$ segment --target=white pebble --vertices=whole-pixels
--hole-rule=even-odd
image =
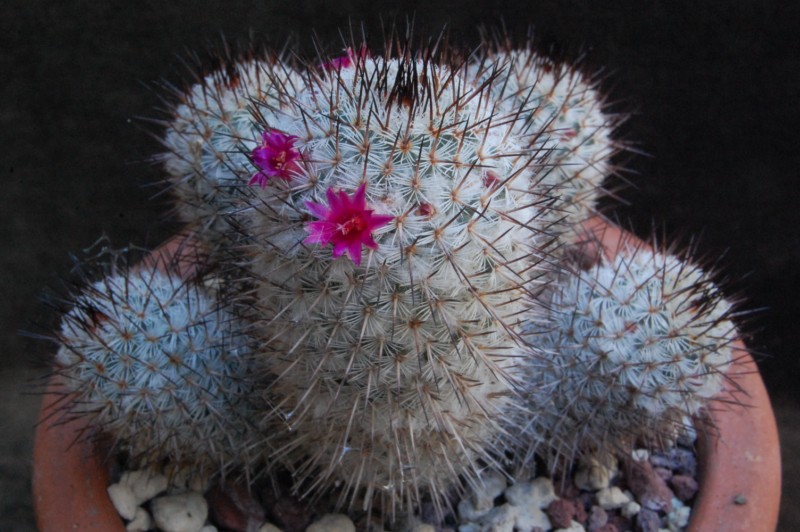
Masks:
[[[494,507],[494,500],[505,491],[507,484],[506,477],[498,473],[488,473],[480,478],[473,487],[473,491],[470,500],[475,511],[484,513],[490,510]]]
[[[144,532],[152,528],[152,520],[148,512],[139,506],[136,511],[134,518],[126,525],[126,532]]]
[[[127,520],[131,520],[135,517],[138,506],[137,499],[132,490],[126,485],[117,483],[111,485],[107,488],[107,492],[113,505],[121,517]]]
[[[218,529],[213,525],[208,524],[208,525],[203,526],[200,532],[218,532]]]
[[[551,479],[544,477],[539,477],[531,481],[517,483],[508,488],[505,492],[506,500],[511,504],[517,506],[534,506],[540,509],[546,508],[552,502],[558,498],[555,493],[553,484]]]
[[[637,515],[641,509],[641,507],[636,501],[631,501],[626,504],[622,506],[621,511],[622,515],[627,519],[631,519]]]
[[[486,514],[481,518],[480,522],[482,526],[480,530],[496,532],[513,532],[516,524],[517,518],[520,512],[520,507],[513,506],[509,504],[504,504],[498,507],[494,507]]]
[[[462,522],[477,521],[491,510],[494,506],[494,502],[495,498],[502,494],[506,488],[507,482],[505,477],[497,473],[490,473],[483,476],[475,484],[471,493],[466,497],[460,500],[457,506],[458,514]]]
[[[601,461],[595,457],[591,457],[582,462],[575,475],[574,480],[575,484],[579,489],[587,491],[596,491],[608,487],[611,480],[617,472],[617,463],[615,459],[609,458],[605,461]]]
[[[631,452],[632,459],[637,462],[644,462],[649,460],[650,455],[649,450],[645,449],[636,449]]]
[[[351,519],[345,515],[341,514],[326,514],[307,528],[305,532],[355,532],[355,526]]]
[[[566,528],[557,529],[553,532],[585,532],[585,528],[580,523],[573,520],[570,524],[570,526]]]
[[[527,506],[520,506],[516,517],[515,526],[516,530],[522,530],[526,531],[538,527],[544,530],[550,530],[552,526],[547,515],[540,509],[532,505]]]
[[[667,514],[666,519],[666,524],[671,532],[681,532],[688,524],[691,513],[691,508],[685,505],[679,500],[676,498],[672,498],[672,511]]]
[[[202,495],[198,493],[190,492],[189,493],[159,497],[152,501],[151,507],[156,525],[165,532],[198,532],[202,529],[208,514],[208,506]]]
[[[119,483],[129,487],[137,499],[137,504],[141,504],[151,499],[167,489],[168,483],[167,478],[162,475],[142,470],[140,471],[127,471],[123,473]]]
[[[609,488],[604,488],[598,491],[595,496],[597,502],[599,506],[606,510],[618,509],[631,502],[631,498],[627,495],[618,487],[614,486]]]
[[[270,523],[263,523],[259,528],[257,532],[282,532],[281,529],[274,525]]]

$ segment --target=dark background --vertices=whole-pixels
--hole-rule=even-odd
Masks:
[[[20,394],[51,346],[17,335],[53,321],[37,297],[70,268],[70,254],[92,245],[103,232],[116,244],[156,245],[176,228],[165,220],[165,200],[151,199],[162,170],[149,159],[159,151],[159,126],[146,119],[163,118],[163,83],[181,85],[192,77],[185,64],[190,50],[204,52],[226,41],[282,46],[292,35],[302,50],[311,51],[312,33],[333,52],[342,48],[338,30],[363,22],[372,36],[379,37],[383,23],[415,17],[416,35],[436,34],[446,25],[454,42],[476,46],[479,26],[505,24],[510,34],[525,35],[531,26],[543,50],[568,57],[582,56],[589,71],[603,71],[612,110],[631,113],[619,134],[646,155],[630,152],[619,158],[632,185],[621,194],[630,205],[615,205],[613,214],[644,238],[654,231],[687,245],[693,236],[702,255],[720,260],[733,292],[743,298],[742,309],[761,309],[744,323],[752,349],[765,354],[759,362],[780,422],[784,463],[784,499],[781,530],[800,530],[800,517],[792,502],[800,495],[800,421],[798,387],[800,360],[792,346],[800,312],[800,16],[800,3],[789,1],[510,1],[452,2],[442,1],[234,2],[190,1],[4,0],[0,9],[0,387],[0,529],[33,530],[29,491],[30,436],[38,398]]]

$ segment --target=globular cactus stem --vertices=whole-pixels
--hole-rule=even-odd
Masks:
[[[603,255],[598,264],[553,285],[549,319],[530,322],[527,328],[529,342],[544,350],[546,356],[533,355],[525,366],[525,398],[531,417],[514,421],[526,429],[533,444],[521,456],[535,451],[568,463],[578,454],[589,452],[612,453],[641,439],[654,443],[674,441],[687,419],[696,415],[721,391],[725,373],[735,357],[733,343],[740,335],[732,320],[732,306],[702,269],[671,255],[628,242],[612,258]]]
[[[152,264],[114,273],[82,290],[72,301],[72,308],[65,314],[57,337],[61,345],[56,357],[57,373],[69,393],[69,401],[63,406],[70,414],[88,416],[91,426],[112,437],[118,446],[128,452],[136,467],[165,467],[165,472],[204,477],[217,475],[257,460],[256,431],[252,423],[253,411],[266,408],[253,385],[249,344],[240,322],[221,306],[213,292],[158,269]]]

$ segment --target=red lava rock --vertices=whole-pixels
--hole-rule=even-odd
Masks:
[[[575,503],[567,499],[556,499],[555,501],[551,502],[546,511],[554,528],[568,528],[576,512],[576,507]]]
[[[654,467],[654,470],[656,474],[666,481],[668,481],[672,478],[673,474],[672,470],[662,467]]]
[[[591,507],[591,508],[588,520],[588,530],[591,532],[595,532],[598,530],[603,528],[608,522],[608,515],[606,511],[601,507],[596,505]]]
[[[594,530],[593,532],[619,532],[620,530],[615,524],[611,523],[607,523],[607,524],[599,528]]]
[[[205,496],[208,502],[211,519],[218,528],[228,529],[237,532],[247,532],[256,531],[266,518],[265,510],[245,485],[238,483],[228,483],[224,485],[214,485]]]
[[[664,480],[655,472],[653,467],[649,461],[637,462],[633,460],[627,460],[625,464],[625,473],[629,489],[635,496],[643,508],[652,510],[669,512],[672,508],[671,500],[674,495]]]
[[[272,498],[267,508],[267,512],[271,522],[280,528],[285,532],[302,532],[312,523],[314,516],[314,512],[309,508],[307,504],[296,497],[282,495],[276,498]]]
[[[579,523],[584,524],[587,522],[588,516],[586,511],[586,507],[581,497],[573,500],[575,503],[575,515],[573,519]]]
[[[693,477],[686,475],[674,475],[670,480],[670,484],[676,497],[683,502],[686,502],[692,499],[698,491],[698,482]]]
[[[676,474],[680,474],[695,477],[697,472],[697,460],[694,452],[687,449],[677,448],[673,448],[661,453],[653,453],[650,457],[650,461],[654,467],[664,467],[670,469]]]
[[[658,532],[660,528],[660,519],[657,512],[642,507],[636,518],[636,528],[637,532]]]
[[[572,499],[580,495],[580,490],[570,481],[565,482],[560,480],[558,482],[554,481],[554,486],[556,494],[561,498],[568,499]]]
[[[610,525],[614,525],[618,531],[629,531],[634,529],[632,520],[626,518],[618,513],[612,512],[609,516],[608,522],[606,526]]]

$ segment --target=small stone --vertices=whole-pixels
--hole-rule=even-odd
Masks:
[[[473,506],[470,498],[466,498],[460,500],[457,506],[457,510],[459,517],[462,522],[468,522],[477,521],[489,511],[481,512],[477,511]]]
[[[552,528],[551,522],[545,512],[533,505],[516,507],[518,508],[515,524],[515,529],[519,530],[530,531],[535,529],[548,530]]]
[[[282,532],[281,529],[274,525],[270,523],[264,523],[258,528],[257,532]]]
[[[608,516],[606,512],[602,507],[598,506],[592,506],[589,513],[588,522],[587,527],[590,532],[593,532],[605,526],[608,522]]]
[[[672,470],[674,474],[680,474],[697,477],[697,462],[695,454],[688,449],[674,448],[662,453],[655,453],[651,455],[650,460],[651,464],[655,467],[665,467]]]
[[[569,500],[563,499],[557,499],[549,504],[546,511],[554,528],[565,528],[569,527],[576,513],[575,503]]]
[[[670,480],[670,484],[676,497],[682,502],[686,502],[692,499],[698,491],[698,483],[694,478],[686,475],[674,475]]]
[[[638,514],[636,520],[636,528],[637,532],[658,532],[660,528],[660,519],[657,512],[646,508],[643,508]]]
[[[576,510],[574,520],[580,523],[585,525],[588,520],[588,516],[586,510],[586,504],[587,504],[591,505],[591,500],[585,503],[582,497],[573,499],[575,506]]]
[[[206,524],[208,525],[204,525],[201,529],[200,532],[218,532],[218,530],[214,525]]]
[[[494,500],[506,490],[507,484],[506,477],[498,473],[488,473],[480,478],[475,484],[470,497],[470,501],[475,512],[482,513],[486,513],[494,507]]]
[[[198,493],[190,492],[188,493],[158,497],[152,501],[151,508],[156,526],[164,532],[198,532],[203,526],[208,515],[208,506],[202,495]]]
[[[507,503],[497,507],[494,507],[480,519],[481,531],[485,531],[489,530],[493,532],[513,532],[516,522],[518,516],[521,508]]]
[[[344,514],[327,514],[311,524],[306,530],[306,532],[355,532],[355,526],[352,520]]]
[[[129,486],[117,483],[108,486],[107,491],[112,504],[122,518],[126,520],[131,520],[135,517],[139,505],[135,495]]]
[[[573,520],[568,527],[564,528],[557,529],[553,532],[586,532],[584,526],[579,523]]]
[[[311,524],[311,520],[313,516],[313,510],[309,507],[308,502],[289,495],[282,495],[277,497],[272,494],[272,489],[268,488],[261,491],[261,499],[267,512],[270,516],[273,523],[280,528],[286,530],[304,530]]]
[[[631,456],[633,460],[638,462],[645,461],[649,460],[650,452],[646,449],[636,449],[631,452]]]
[[[206,495],[213,521],[223,528],[238,532],[244,532],[252,530],[266,520],[266,511],[255,499],[244,483],[231,482],[224,485],[216,485],[210,489]]]
[[[165,476],[144,470],[137,471],[126,471],[121,475],[120,483],[129,487],[137,499],[139,505],[151,499],[166,490],[168,486],[168,481]]]
[[[597,492],[595,497],[598,505],[606,510],[611,510],[620,508],[632,501],[630,497],[622,491],[619,487],[614,486],[609,488],[605,488]]]
[[[593,532],[619,532],[619,529],[616,524],[612,523],[606,523],[606,524],[599,528],[594,530]]]
[[[544,509],[553,501],[557,499],[551,478],[539,477],[532,481],[516,483],[505,490],[505,498],[511,504],[517,506],[525,506],[532,505],[540,509]]]
[[[126,525],[126,532],[145,532],[152,528],[152,520],[148,512],[140,507],[136,509],[134,518]]]
[[[582,490],[589,491],[596,491],[608,487],[617,470],[616,460],[609,458],[604,461],[602,461],[595,457],[591,457],[579,467],[574,477],[575,485]]]
[[[632,460],[626,463],[626,475],[628,486],[642,507],[652,510],[669,512],[671,509],[671,501],[674,495],[663,479],[655,473],[653,466],[650,462],[633,462]]]
[[[663,479],[663,480],[668,481],[672,478],[673,474],[672,470],[662,467],[654,467],[653,469],[655,473]]]
[[[631,501],[621,507],[621,512],[622,516],[628,519],[631,519],[637,515],[641,509],[641,507],[636,501]]]
[[[666,515],[666,522],[668,529],[672,532],[681,532],[688,524],[691,513],[691,508],[683,504],[677,499],[673,499],[673,510]]]
[[[742,494],[737,494],[734,498],[733,500],[734,504],[739,505],[745,505],[747,502],[747,497]]]

